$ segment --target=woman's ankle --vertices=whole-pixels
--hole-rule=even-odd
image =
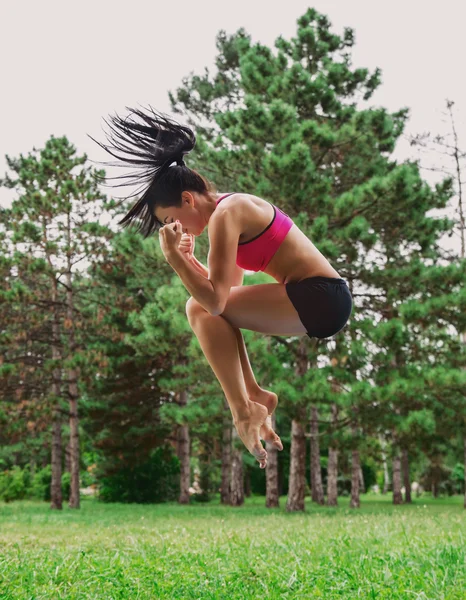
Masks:
[[[263,390],[257,383],[257,387],[253,387],[248,389],[248,395],[250,399],[251,400],[255,401],[254,398],[259,397],[263,394],[265,390]]]
[[[232,412],[233,420],[235,424],[242,421],[249,421],[251,414],[251,408],[253,401],[248,399],[247,401],[236,407]]]

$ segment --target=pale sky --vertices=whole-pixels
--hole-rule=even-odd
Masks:
[[[445,113],[446,99],[455,100],[455,116],[461,146],[466,151],[466,92],[464,63],[466,55],[465,32],[466,8],[462,0],[443,0],[440,4],[421,0],[328,0],[272,2],[268,0],[207,0],[167,2],[136,0],[124,3],[117,0],[83,0],[71,3],[63,0],[10,1],[0,6],[0,62],[3,91],[0,95],[0,178],[6,171],[5,153],[14,157],[42,147],[50,135],[67,136],[80,153],[85,152],[94,160],[112,159],[87,137],[86,132],[103,142],[102,119],[111,113],[125,114],[125,106],[150,105],[164,112],[170,112],[168,93],[181,85],[182,78],[193,72],[200,75],[206,66],[212,71],[216,53],[215,36],[222,29],[231,34],[243,26],[254,40],[271,46],[279,34],[288,39],[296,34],[296,20],[311,6],[329,17],[334,32],[342,36],[344,27],[354,28],[356,41],[353,51],[353,67],[382,68],[382,84],[366,106],[385,106],[390,112],[409,106],[411,113],[406,134],[430,131],[435,134],[449,131]],[[406,141],[401,141],[393,156],[400,160],[417,155]],[[9,206],[14,193],[0,187],[0,206]],[[437,156],[426,156],[426,164],[439,164]],[[433,181],[436,175],[423,171],[426,180]],[[120,188],[113,193],[123,196],[126,189]],[[123,173],[106,169],[109,175]]]

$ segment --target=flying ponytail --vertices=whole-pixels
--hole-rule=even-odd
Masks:
[[[142,184],[135,193],[126,198],[131,198],[143,193],[134,205],[118,224],[126,227],[136,223],[138,231],[147,237],[163,225],[156,218],[154,213],[155,207],[181,206],[181,194],[184,189],[204,193],[212,191],[212,186],[207,180],[195,171],[186,166],[184,158],[195,146],[196,140],[195,134],[191,129],[176,122],[149,106],[150,110],[131,109],[126,107],[131,113],[125,118],[110,115],[110,123],[104,119],[111,132],[106,135],[110,145],[103,144],[89,136],[95,142],[120,162],[103,163],[109,166],[132,166],[138,170],[121,176],[106,178],[108,180],[124,180],[116,186]]]

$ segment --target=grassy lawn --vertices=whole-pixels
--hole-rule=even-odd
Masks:
[[[93,499],[83,499],[81,510],[50,511],[47,503],[24,501],[0,505],[0,600],[111,599],[276,599],[321,598],[327,600],[346,598],[423,599],[466,599],[466,516],[460,497],[436,500],[419,498],[410,506],[392,507],[389,497],[362,496],[363,507],[357,511],[348,510],[348,499],[341,499],[337,509],[316,507],[307,501],[305,514],[286,514],[285,509],[286,498],[281,498],[279,510],[264,509],[264,497],[249,498],[241,508],[222,507],[217,500],[207,505],[197,504],[185,507],[174,504],[152,505],[102,504]]]

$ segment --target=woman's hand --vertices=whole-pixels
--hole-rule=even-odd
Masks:
[[[175,254],[180,253],[179,246],[182,235],[182,227],[178,220],[173,223],[167,224],[160,228],[159,233],[159,238],[162,251],[167,261],[170,262],[170,258]]]
[[[179,249],[188,261],[192,260],[194,254],[195,240],[195,236],[192,234],[182,234],[181,241],[179,245]]]

